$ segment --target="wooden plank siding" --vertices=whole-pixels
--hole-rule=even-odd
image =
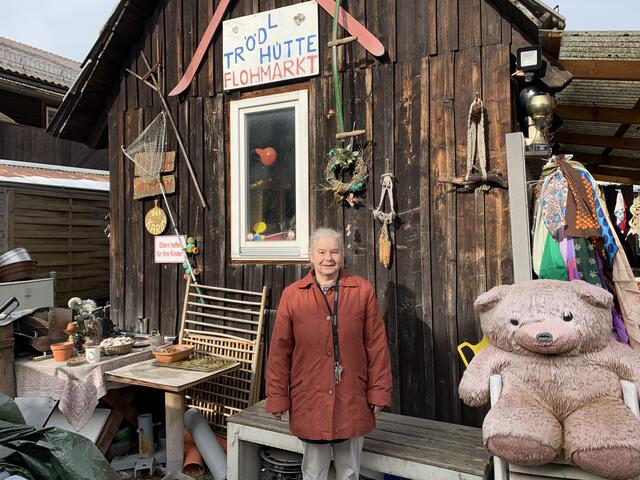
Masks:
[[[24,125],[0,122],[0,159],[37,163],[104,170],[109,168],[106,149],[92,150],[82,143],[56,138],[46,134],[43,129]]]
[[[368,1],[344,1],[345,8],[377,34],[388,50],[384,59],[372,58],[356,43],[346,47],[340,64],[346,126],[367,129],[367,134],[357,139],[358,147],[370,149],[368,184],[363,208],[340,207],[322,187],[326,152],[335,144],[335,106],[326,45],[332,21],[320,10],[321,76],[287,83],[286,87],[309,89],[310,227],[330,226],[344,232],[349,269],[373,282],[387,327],[394,375],[392,412],[478,426],[483,415],[476,409],[467,409],[458,401],[457,386],[463,370],[455,348],[461,341],[478,341],[481,334],[473,308],[475,297],[495,285],[512,281],[507,191],[460,193],[437,181],[443,177],[465,174],[467,113],[476,93],[484,98],[487,114],[489,166],[506,173],[504,134],[512,130],[510,63],[512,28],[509,19],[490,0]],[[221,36],[218,32],[189,91],[167,100],[210,208],[202,211],[173,131],[168,127],[167,149],[177,151],[177,193],[168,197],[183,234],[195,235],[202,252],[197,257],[203,283],[258,291],[264,283],[270,288],[265,338],[267,342],[283,287],[305,274],[309,266],[298,264],[229,263],[228,209],[229,173],[228,103],[247,92],[222,93]],[[160,328],[164,334],[174,334],[184,293],[184,279],[181,265],[153,265],[153,240],[143,228],[143,217],[154,202],[131,200],[131,167],[118,150],[151,121],[161,107],[157,95],[126,76],[114,86],[114,101],[109,114],[109,158],[112,175],[111,294],[115,319],[119,325],[137,329],[137,317],[149,317],[149,328]],[[163,64],[162,73],[166,92],[178,82],[218,2],[213,0],[163,0],[149,19],[125,65],[144,73],[139,54],[141,50]],[[380,224],[371,217],[381,191],[380,176],[387,168],[395,175],[397,222],[394,232],[393,260],[388,270],[376,260]],[[226,19],[295,3],[291,0],[241,0],[232,3]],[[251,94],[282,85],[250,89]]]
[[[56,272],[56,306],[66,306],[69,298],[76,295],[82,298],[105,299],[109,297],[109,241],[103,232],[106,226],[105,216],[109,210],[109,193],[28,185],[0,184],[0,204],[3,251],[19,247],[25,248],[37,263],[36,278],[48,277],[50,272]]]

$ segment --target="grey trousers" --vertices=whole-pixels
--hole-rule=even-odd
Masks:
[[[337,444],[314,444],[303,442],[303,457],[302,468],[303,480],[327,480],[330,464],[333,457],[336,474],[336,480],[358,480],[360,468],[360,458],[363,447],[364,437],[356,437]]]

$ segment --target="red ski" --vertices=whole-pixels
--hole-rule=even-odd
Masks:
[[[360,23],[341,7],[338,20],[339,24],[353,36],[357,37],[357,42],[363,46],[368,52],[375,56],[380,57],[385,53],[385,49],[381,42]],[[335,0],[315,0],[321,7],[333,17],[335,10]]]
[[[175,96],[185,91],[191,83],[215,34],[229,5],[232,0],[222,0],[216,9],[213,16],[208,25],[190,63],[182,77],[176,86],[171,91],[167,96]]]
[[[222,0],[216,9],[213,16],[208,25],[190,63],[182,77],[178,83],[167,96],[176,96],[183,92],[189,87],[220,24],[229,5],[231,0]],[[340,12],[338,20],[339,24],[349,32],[352,36],[356,36],[358,42],[370,53],[375,56],[381,56],[385,53],[385,48],[379,40],[360,23],[348,13],[344,9],[340,8]],[[333,17],[335,9],[335,2],[332,0],[315,0],[319,5]]]

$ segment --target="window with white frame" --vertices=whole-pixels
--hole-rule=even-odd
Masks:
[[[58,109],[59,108],[49,106],[45,106],[45,128],[47,128],[51,122],[56,113]]]
[[[230,102],[230,132],[231,256],[232,260],[251,261],[295,261],[308,260],[309,215],[308,160],[308,97],[306,89],[292,92],[251,98]]]

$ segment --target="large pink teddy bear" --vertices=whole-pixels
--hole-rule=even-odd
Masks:
[[[489,402],[489,377],[495,374],[501,375],[503,387],[499,401],[490,409],[483,423],[483,439],[490,452],[514,464],[533,466],[549,463],[563,454],[570,461],[585,470],[609,479],[627,479],[640,474],[640,421],[623,402],[619,379],[626,379],[640,387],[640,365],[637,354],[629,347],[614,340],[611,335],[611,318],[612,295],[602,289],[581,281],[534,280],[507,286],[498,286],[478,298],[475,307],[480,316],[482,330],[491,343],[472,360],[459,385],[459,397],[469,406],[479,406]]]

